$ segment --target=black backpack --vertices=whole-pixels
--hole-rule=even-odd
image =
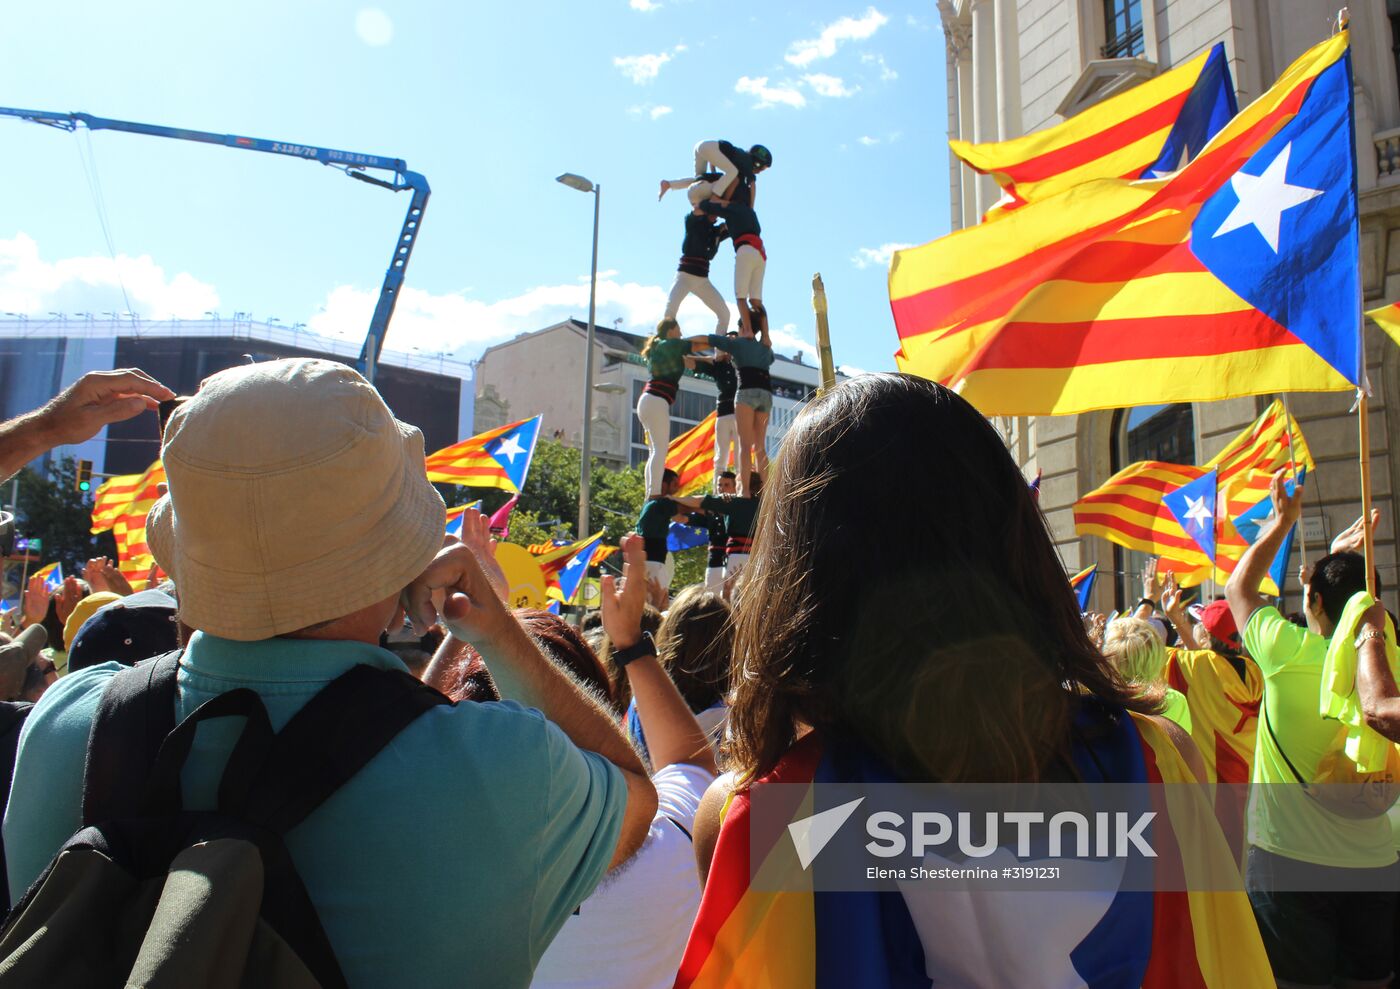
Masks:
[[[356,666],[326,686],[275,735],[259,695],[247,688],[229,691],[205,703],[177,726],[174,721],[178,652],[120,671],[104,690],[90,736],[83,789],[83,824],[11,912],[0,935],[0,986],[169,987],[340,987],[346,981],[283,839],[420,714],[449,700],[404,672]],[[199,722],[240,715],[248,721],[226,763],[214,812],[184,810],[179,777]]]

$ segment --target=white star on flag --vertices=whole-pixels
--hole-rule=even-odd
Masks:
[[[1291,150],[1291,142],[1284,147],[1261,175],[1253,176],[1237,171],[1231,178],[1230,183],[1238,197],[1238,203],[1213,235],[1213,239],[1229,232],[1249,226],[1254,226],[1273,252],[1277,254],[1282,213],[1321,195],[1323,191],[1287,184],[1286,176]]]
[[[1202,496],[1198,498],[1187,498],[1188,509],[1186,513],[1186,518],[1195,523],[1204,531],[1213,520],[1211,510],[1205,506],[1206,497]]]
[[[565,568],[567,570],[571,570],[581,565],[581,556],[576,556],[569,562]]]
[[[519,441],[518,434],[513,433],[508,436],[500,440],[496,451],[497,455],[504,455],[512,465],[516,455],[522,454],[526,451]]]

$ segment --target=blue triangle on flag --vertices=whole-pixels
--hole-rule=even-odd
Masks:
[[[570,559],[569,563],[559,571],[560,590],[565,602],[572,602],[588,570],[588,564],[601,541],[601,535],[592,540]]]
[[[45,579],[45,588],[51,592],[59,590],[62,586],[64,581],[64,577],[61,563],[55,565],[54,570],[49,573]]]
[[[1216,511],[1218,476],[1214,468],[1201,477],[1163,496],[1162,501],[1187,534],[1213,563],[1216,557]]]
[[[507,477],[518,491],[523,488],[533,454],[542,418],[537,416],[522,423],[519,427],[488,442],[483,449],[504,469]]]
[[[1267,495],[1232,521],[1240,535],[1251,545],[1257,541],[1264,527],[1273,516],[1272,498]],[[1270,576],[1281,591],[1285,584],[1287,566],[1297,529],[1296,524],[1288,534],[1280,550],[1270,567]],[[1285,490],[1290,496],[1296,488],[1296,484],[1304,482],[1307,472],[1305,467],[1299,467],[1297,481],[1285,479]]]

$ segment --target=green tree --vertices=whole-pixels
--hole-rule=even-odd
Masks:
[[[115,545],[109,532],[96,537],[90,533],[92,504],[92,495],[75,489],[76,462],[72,457],[53,462],[47,475],[26,467],[18,476],[19,484],[18,531],[20,535],[41,538],[43,547],[40,554],[44,563],[61,562],[65,574],[77,576],[87,559],[97,555],[115,556]]]

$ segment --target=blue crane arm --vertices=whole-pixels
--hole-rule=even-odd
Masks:
[[[0,107],[0,116],[9,116],[74,132],[80,124],[91,130],[109,130],[218,145],[303,159],[342,169],[352,178],[393,191],[412,190],[412,197],[358,361],[360,371],[371,373],[380,354],[431,191],[424,175],[409,170],[403,160],[381,156],[243,136],[132,122],[79,113],[52,112]],[[390,180],[366,173],[367,168],[393,173]]]

